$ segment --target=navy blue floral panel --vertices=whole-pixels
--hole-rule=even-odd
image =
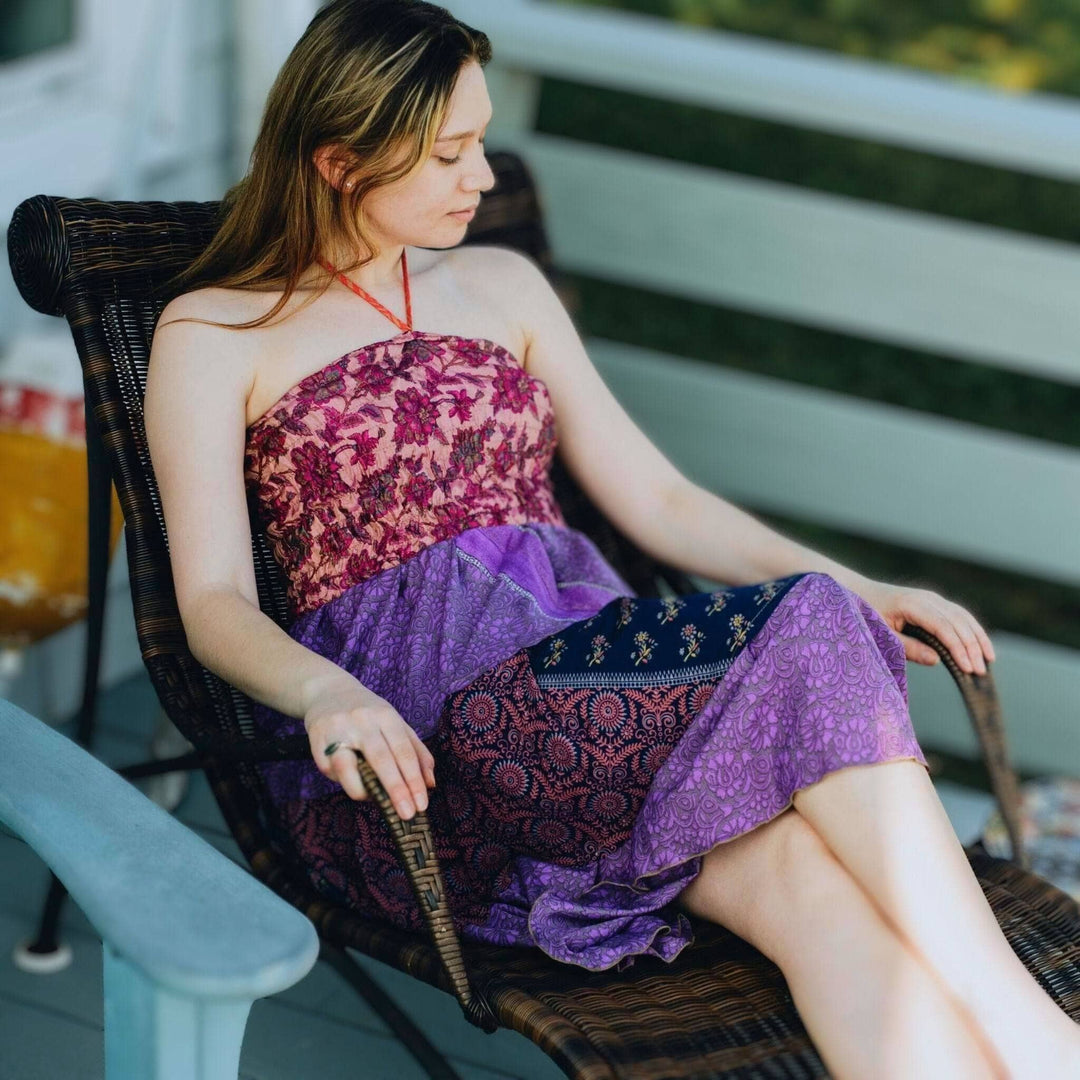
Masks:
[[[666,599],[621,597],[608,603],[597,614],[545,638],[526,650],[539,687],[546,690],[573,688],[669,686],[721,679],[742,649],[751,640],[789,589],[804,575],[800,573],[777,580]]]

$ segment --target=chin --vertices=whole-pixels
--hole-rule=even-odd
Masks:
[[[446,249],[458,246],[464,241],[463,235],[456,238],[448,240],[444,240],[437,242],[433,240],[429,245],[424,245],[434,249]]]

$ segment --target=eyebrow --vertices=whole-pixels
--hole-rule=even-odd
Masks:
[[[477,133],[475,131],[466,131],[448,135],[441,136],[435,140],[436,143],[440,143],[450,141],[455,141],[469,137]],[[489,116],[489,124],[491,118]]]

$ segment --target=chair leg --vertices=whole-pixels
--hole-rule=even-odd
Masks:
[[[320,958],[328,963],[352,985],[386,1024],[401,1043],[412,1055],[432,1080],[460,1080],[460,1076],[441,1053],[389,996],[359,965],[345,950],[322,939],[320,945]]]
[[[35,974],[55,974],[66,969],[71,964],[72,952],[70,946],[58,941],[58,927],[65,900],[68,894],[65,885],[51,872],[50,883],[35,939],[16,946],[12,956],[15,966],[21,970]]]
[[[104,447],[93,410],[85,408],[88,479],[88,545],[87,636],[83,696],[77,727],[76,741],[87,749],[91,749],[95,721],[109,565],[109,547],[111,516],[111,480]]]

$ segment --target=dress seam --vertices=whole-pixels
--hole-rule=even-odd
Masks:
[[[635,672],[607,672],[601,671],[558,674],[544,674],[534,673],[538,685],[543,689],[571,689],[600,686],[605,687],[629,687],[654,685],[660,683],[675,685],[723,677],[734,663],[729,657],[720,661],[684,669],[670,669]]]
[[[481,559],[455,547],[455,555],[483,572],[493,581],[503,580],[511,590],[529,599],[545,617],[563,621],[576,622],[578,618],[566,619],[561,616],[551,614],[546,610],[532,591],[521,585],[505,572],[493,572]],[[613,593],[617,596],[622,594],[612,587],[594,582],[577,580],[570,582],[556,583],[557,588],[569,585],[582,585]],[[592,616],[580,616],[586,618]]]

